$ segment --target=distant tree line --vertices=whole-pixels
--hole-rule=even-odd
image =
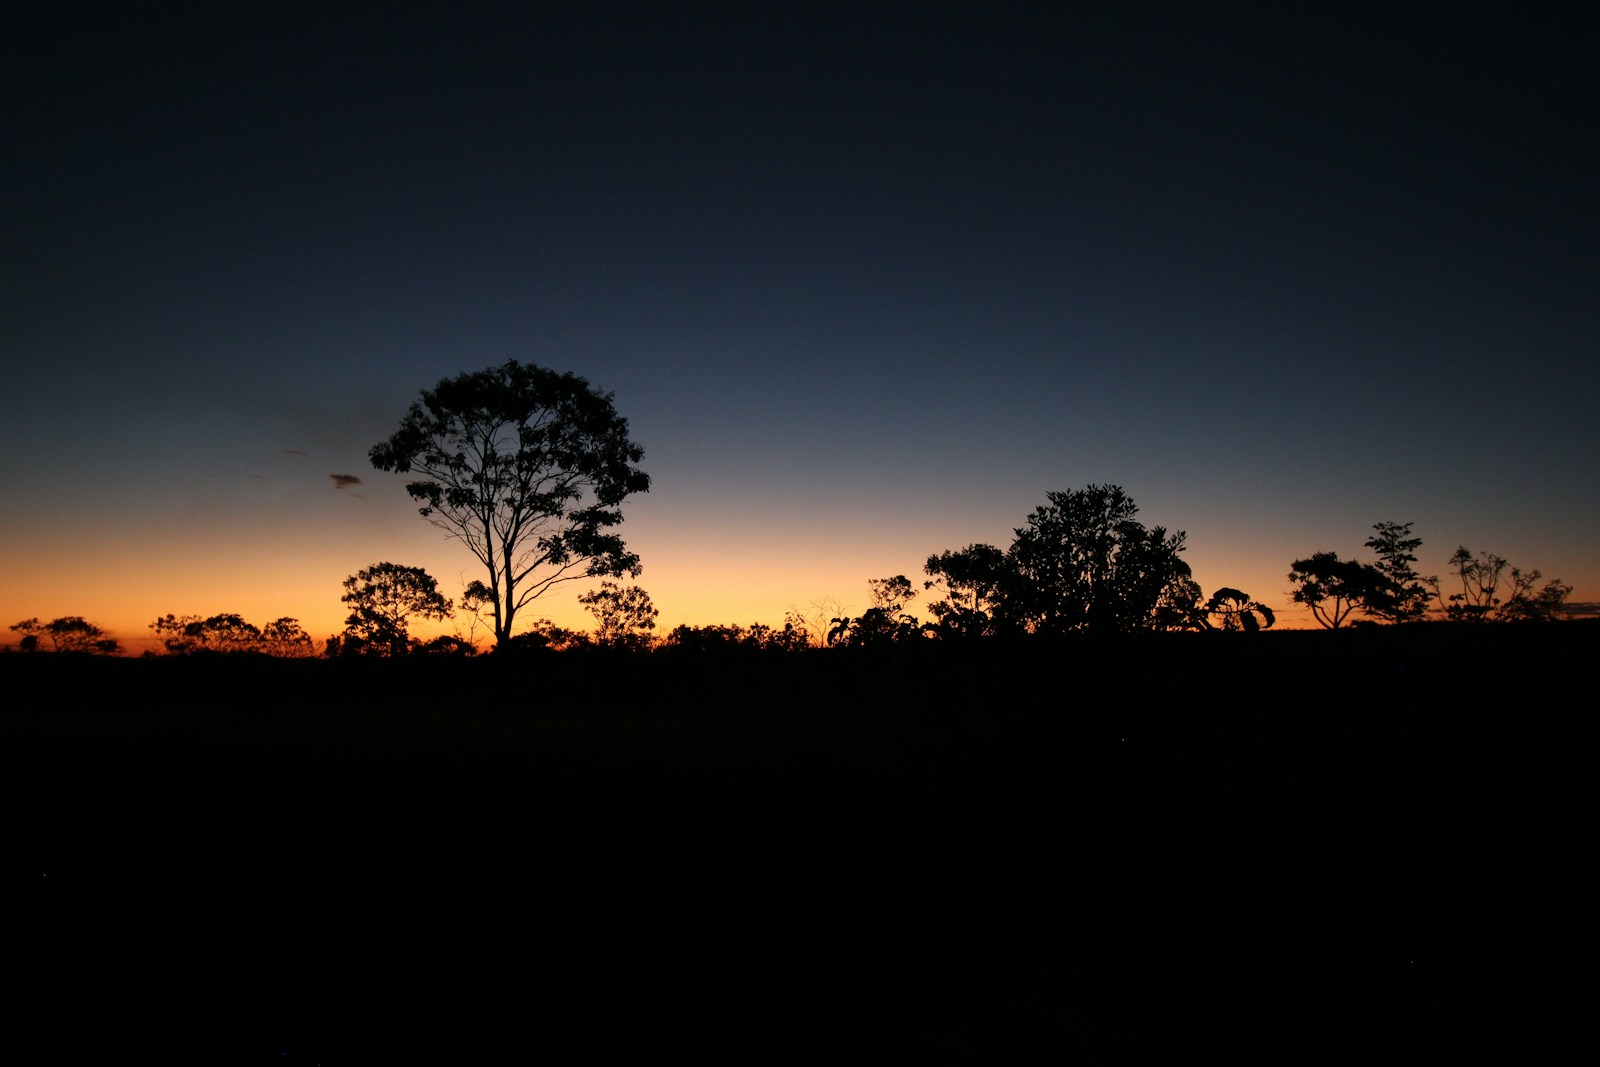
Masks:
[[[256,653],[288,658],[301,658],[313,656],[315,649],[311,638],[294,617],[282,617],[262,627],[257,627],[236,614],[220,614],[207,617],[168,614],[152,622],[149,628],[167,652],[175,655]]]
[[[44,651],[44,641],[49,641],[50,651],[110,655],[118,654],[122,649],[116,640],[108,637],[101,628],[80,616],[63,616],[43,624],[38,618],[26,619],[10,626],[10,630],[21,635],[17,650],[24,652]]]
[[[1318,623],[1327,628],[1338,628],[1350,622],[1401,623],[1422,621],[1435,607],[1441,618],[1455,622],[1547,622],[1564,618],[1572,586],[1553,578],[1540,587],[1541,571],[1517,568],[1502,557],[1484,552],[1475,556],[1464,546],[1458,547],[1448,562],[1453,571],[1444,578],[1420,575],[1413,569],[1422,540],[1412,535],[1410,523],[1381,522],[1373,526],[1374,534],[1364,543],[1377,557],[1374,563],[1340,559],[1336,552],[1320,551],[1292,563],[1289,578],[1294,602],[1307,606]]]
[[[375,468],[413,476],[405,486],[422,517],[465,545],[484,568],[453,605],[424,569],[381,561],[345,579],[342,601],[350,609],[343,632],[325,640],[322,656],[393,657],[416,654],[473,655],[480,625],[498,652],[741,648],[768,651],[892,646],[912,641],[965,641],[1073,633],[1120,634],[1154,631],[1259,632],[1276,624],[1272,608],[1243,590],[1223,586],[1206,597],[1183,558],[1186,534],[1139,522],[1137,506],[1119,485],[1049,493],[1005,548],[979,543],[929,556],[924,565],[928,623],[908,611],[919,590],[905,574],[868,581],[870,605],[854,617],[835,604],[817,603],[810,615],[791,609],[782,626],[678,626],[662,638],[654,634],[658,613],[645,589],[614,580],[639,576],[643,564],[616,532],[624,498],[650,489],[639,448],[607,395],[572,374],[513,362],[441,381],[412,404],[394,435],[369,450]],[[1572,586],[1511,565],[1500,556],[1457,548],[1447,578],[1418,575],[1411,524],[1383,522],[1365,543],[1376,558],[1367,563],[1322,550],[1290,563],[1291,598],[1323,626],[1416,622],[1432,616],[1458,622],[1541,622],[1562,618]],[[250,653],[296,657],[316,654],[312,640],[292,617],[259,628],[236,615],[165,615],[149,626],[167,654]],[[23,651],[118,653],[118,643],[80,616],[14,624]],[[592,634],[525,619],[525,608],[556,587],[585,578],[605,579],[578,598],[596,619]],[[413,622],[465,619],[466,631],[421,642],[410,634]]]
[[[1277,620],[1271,608],[1242,590],[1224,586],[1205,596],[1182,557],[1186,534],[1141,524],[1133,502],[1118,485],[1092,485],[1077,492],[1050,492],[1005,550],[984,543],[930,555],[923,567],[931,621],[922,621],[908,610],[920,591],[905,574],[868,581],[869,604],[859,615],[788,612],[781,627],[766,624],[678,626],[663,636],[654,634],[659,613],[644,588],[607,581],[577,598],[596,619],[593,632],[571,630],[539,618],[495,647],[503,653],[565,652],[583,649],[793,652],[814,647],[866,649],[917,641],[966,641],[1081,632],[1205,631],[1251,633],[1271,628]],[[1563,619],[1572,586],[1514,566],[1500,556],[1457,548],[1446,577],[1420,575],[1414,568],[1421,543],[1409,523],[1380,522],[1365,543],[1375,557],[1368,563],[1321,550],[1290,564],[1290,594],[1322,627],[1420,622],[1431,618],[1460,623],[1526,623]],[[327,639],[320,650],[296,619],[284,616],[259,628],[236,614],[160,616],[149,628],[168,655],[258,654],[285,658],[476,654],[473,629],[490,608],[470,587],[460,603],[469,631],[420,641],[409,632],[413,621],[457,618],[456,606],[439,592],[436,580],[423,569],[382,561],[345,579],[342,600],[350,609],[343,632]],[[32,617],[9,627],[22,635],[17,650],[117,654],[122,648],[99,627],[77,615],[44,622]]]
[[[1273,609],[1242,590],[1224,586],[1205,596],[1182,557],[1186,534],[1139,523],[1135,504],[1118,485],[1093,485],[1076,492],[1050,492],[1005,550],[984,543],[930,555],[924,564],[927,622],[908,610],[920,591],[905,574],[868,581],[869,604],[859,615],[788,612],[783,625],[680,625],[659,638],[654,632],[659,613],[644,588],[607,581],[577,598],[596,619],[593,632],[570,630],[540,618],[495,647],[506,654],[584,649],[792,652],[815,647],[866,649],[924,640],[965,641],[1076,632],[1206,631],[1250,633],[1273,627]],[[1457,548],[1445,578],[1421,575],[1414,567],[1421,542],[1408,523],[1380,522],[1365,543],[1375,558],[1369,563],[1321,550],[1290,564],[1290,594],[1322,627],[1419,622],[1431,618],[1461,623],[1526,623],[1563,619],[1572,586],[1514,566],[1500,556]],[[284,616],[259,628],[236,614],[160,616],[149,627],[168,655],[257,654],[288,658],[476,654],[473,630],[493,606],[470,585],[460,604],[469,631],[420,641],[409,632],[415,620],[452,620],[457,610],[424,569],[382,561],[345,579],[342,600],[350,609],[343,632],[327,639],[320,650],[296,619]],[[122,648],[99,627],[77,615],[44,622],[32,617],[9,627],[22,635],[17,650],[117,654]]]

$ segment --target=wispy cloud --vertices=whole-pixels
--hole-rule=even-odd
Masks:
[[[333,482],[336,490],[342,490],[354,486],[358,486],[363,484],[360,478],[356,476],[347,474],[330,474],[329,477]]]
[[[309,453],[298,449],[283,449],[283,454],[303,458],[309,458]]]

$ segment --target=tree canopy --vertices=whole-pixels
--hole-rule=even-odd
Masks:
[[[201,653],[259,653],[286,658],[303,658],[313,654],[314,647],[311,639],[296,618],[280,617],[260,629],[233,612],[204,617],[192,614],[178,615],[169,613],[151,622],[148,627],[169,654],[182,655]]]
[[[923,588],[942,592],[943,596],[929,603],[928,610],[934,617],[933,631],[940,637],[974,638],[992,635],[995,631],[997,611],[1006,574],[1006,554],[996,547],[986,544],[972,544],[958,551],[946,551],[928,556],[923,572],[929,576]]]
[[[1319,625],[1332,629],[1342,627],[1356,610],[1370,611],[1372,605],[1388,604],[1393,598],[1393,582],[1375,566],[1354,560],[1342,560],[1335,551],[1319,551],[1306,558],[1293,561],[1288,579],[1294,586],[1291,595],[1292,601],[1308,606]]]
[[[614,582],[606,581],[597,589],[589,591],[579,597],[579,603],[585,606],[596,618],[595,643],[603,647],[639,651],[650,647],[659,612],[652,604],[648,592],[637,586],[620,586]]]
[[[870,647],[886,645],[914,638],[923,632],[917,619],[906,611],[907,603],[917,595],[910,579],[903,574],[868,581],[871,604],[859,617],[840,616],[832,618],[824,639],[829,646]]]
[[[1231,587],[1224,587],[1215,591],[1205,605],[1198,617],[1201,627],[1207,629],[1217,629],[1227,632],[1243,632],[1252,633],[1271,628],[1275,623],[1275,614],[1269,606],[1252,598],[1247,592]]]
[[[491,611],[497,648],[509,642],[519,610],[561,582],[588,577],[638,576],[643,567],[614,529],[622,520],[620,505],[627,496],[649,490],[649,476],[638,467],[644,450],[628,438],[628,423],[615,411],[611,394],[596,391],[581,377],[511,360],[498,367],[442,380],[413,403],[396,433],[369,452],[377,469],[422,475],[406,485],[422,516],[465,544],[483,566],[488,580],[469,583],[466,597]]]
[[[452,603],[439,593],[435,579],[421,568],[382,562],[360,571],[344,580],[345,593],[340,599],[353,608],[346,621],[343,648],[349,653],[392,656],[405,654],[410,648],[409,621],[413,618],[443,620],[451,615]]]
[[[1408,622],[1420,620],[1425,616],[1432,595],[1425,578],[1419,575],[1412,566],[1417,560],[1415,553],[1422,543],[1422,539],[1411,535],[1411,523],[1398,523],[1386,521],[1373,525],[1374,534],[1364,544],[1379,556],[1375,568],[1388,582],[1388,587],[1364,605],[1368,614],[1388,622]]]
[[[1168,608],[1181,607],[1186,615],[1197,595],[1189,566],[1180,558],[1186,535],[1157,526],[1148,529],[1134,518],[1139,509],[1119,485],[1091,485],[1080,491],[1047,493],[1047,502],[1029,515],[1026,527],[1018,529],[1007,558],[1008,565],[1001,613],[1030,631],[1043,632],[1078,630],[1117,632],[1162,628],[1168,624]]]
[[[113,638],[107,637],[104,630],[81,616],[64,616],[42,624],[38,618],[29,618],[12,625],[9,629],[22,635],[19,645],[22,651],[40,651],[42,637],[49,638],[53,651],[115,655],[121,651],[121,645]]]

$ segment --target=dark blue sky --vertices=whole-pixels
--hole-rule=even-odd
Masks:
[[[1049,490],[1122,483],[1150,522],[1187,530],[1197,580],[1283,603],[1289,560],[1321,548],[1357,554],[1374,521],[1414,521],[1432,572],[1460,542],[1573,581],[1576,599],[1600,600],[1597,368],[1596,15],[1573,7],[1198,11],[1152,6],[1084,17],[1046,5],[906,5],[696,13],[634,5],[553,17],[510,4],[433,9],[376,3],[331,16],[291,6],[249,13],[173,7],[23,15],[6,47],[10,112],[4,173],[3,428],[7,464],[3,611],[114,617],[129,636],[165,611],[297,616],[337,627],[339,580],[379,558],[426,565],[451,589],[472,561],[415,516],[396,479],[373,472],[365,457],[423,386],[513,357],[576,372],[616,395],[656,481],[627,524],[664,622],[750,622],[829,594],[859,607],[867,578],[918,570],[929,552],[1008,537]]]

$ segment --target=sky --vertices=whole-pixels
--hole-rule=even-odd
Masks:
[[[368,458],[424,387],[513,359],[576,373],[615,398],[653,483],[622,510],[662,625],[772,622],[823,599],[860,611],[870,578],[920,573],[928,555],[982,541],[1005,547],[1049,491],[1120,484],[1148,523],[1187,532],[1186,558],[1202,588],[1239,587],[1279,610],[1280,626],[1313,625],[1289,600],[1289,563],[1320,549],[1361,557],[1374,522],[1413,522],[1423,573],[1439,573],[1458,544],[1568,581],[1574,602],[1600,602],[1600,197],[1594,173],[1600,20],[1591,6],[1265,7],[960,4],[824,5],[384,5],[297,5],[36,6],[9,20],[0,231],[0,620],[83,614],[138,650],[157,615],[237,613],[258,624],[293,615],[319,638],[342,628],[341,581],[378,560],[427,567],[448,596],[479,575],[469,553],[419,517],[400,476],[374,471]],[[530,615],[585,627],[578,582],[537,603]]]

